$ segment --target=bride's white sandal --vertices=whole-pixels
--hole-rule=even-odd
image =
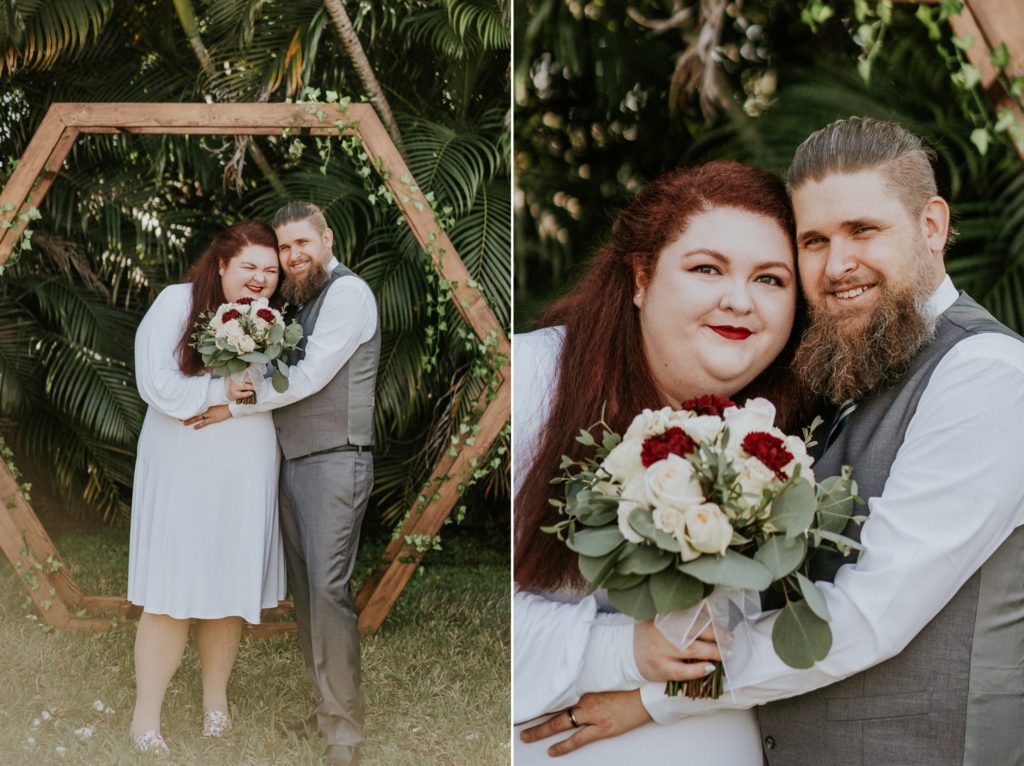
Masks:
[[[144,752],[152,752],[161,755],[165,755],[169,754],[169,749],[165,741],[160,734],[153,729],[134,739],[134,746],[137,751]]]
[[[203,719],[203,737],[221,737],[232,728],[232,723],[228,714],[223,711],[205,711]]]

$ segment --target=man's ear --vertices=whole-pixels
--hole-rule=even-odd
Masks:
[[[324,231],[322,235],[324,239],[325,244],[329,250],[333,247],[334,237],[333,232],[328,226]]]
[[[941,258],[949,236],[950,214],[949,206],[944,199],[938,196],[934,196],[928,200],[920,216],[921,231],[931,252]]]

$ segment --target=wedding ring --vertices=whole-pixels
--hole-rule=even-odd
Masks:
[[[573,728],[578,728],[580,725],[576,719],[573,712],[571,707],[565,710],[566,714],[567,713]]]

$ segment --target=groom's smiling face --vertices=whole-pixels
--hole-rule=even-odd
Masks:
[[[309,219],[291,221],[276,228],[275,232],[278,240],[278,252],[281,265],[287,278],[298,281],[304,281],[315,267],[325,271],[332,255],[333,233],[329,227],[319,232]]]
[[[881,171],[871,170],[848,174],[830,174],[819,180],[809,180],[793,190],[792,197],[797,223],[798,264],[803,288],[811,308],[852,326],[863,325],[887,295],[922,293],[926,297],[938,286],[943,274],[941,248],[934,252],[925,215],[912,215]]]

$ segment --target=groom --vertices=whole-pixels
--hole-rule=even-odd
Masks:
[[[326,762],[345,766],[358,763],[363,726],[363,695],[361,687],[359,637],[349,582],[355,562],[361,525],[374,478],[372,454],[375,388],[380,346],[376,301],[368,285],[332,256],[333,234],[319,208],[309,202],[291,202],[277,211],[272,224],[278,239],[280,265],[285,274],[280,293],[289,304],[298,306],[297,318],[305,334],[297,349],[291,353],[289,387],[277,394],[265,379],[256,381],[256,405],[228,405],[234,416],[272,409],[283,458],[280,476],[280,518],[288,575],[299,627],[299,639],[308,675],[321,701],[315,715],[326,744]]]
[[[650,718],[662,723],[717,708],[758,706],[765,760],[772,766],[882,766],[981,766],[1024,763],[1024,477],[1020,436],[1024,422],[1024,342],[951,284],[942,264],[949,231],[949,207],[938,195],[929,153],[918,138],[899,125],[863,118],[840,120],[811,135],[797,150],[787,176],[796,215],[799,272],[812,317],[795,362],[798,372],[838,408],[814,473],[823,478],[851,463],[869,516],[858,532],[865,549],[857,556],[818,559],[812,574],[822,584],[834,639],[828,656],[808,670],[796,670],[780,662],[771,643],[775,612],[755,622],[752,645],[737,640],[728,673],[734,693],[712,702],[666,697],[663,684],[650,684],[637,694],[586,695],[574,709],[577,722],[585,723],[592,710],[602,712],[605,724],[575,733],[577,744],[615,735]]]

